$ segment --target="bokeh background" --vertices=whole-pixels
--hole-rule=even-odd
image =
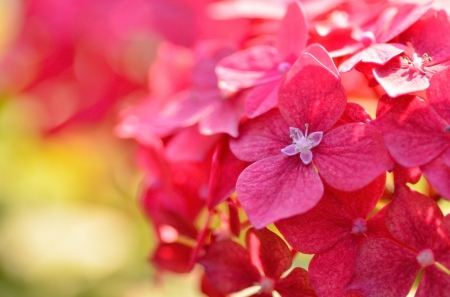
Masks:
[[[145,23],[126,23],[130,19],[118,20],[121,32],[108,31],[112,21],[105,18],[121,15],[120,5],[128,1],[109,1],[109,6],[103,1],[37,1],[0,0],[0,297],[86,297],[199,296],[195,275],[178,276],[156,274],[147,259],[153,247],[154,232],[140,210],[138,201],[139,187],[143,174],[135,165],[134,156],[135,150],[134,143],[116,138],[113,133],[118,110],[146,91],[147,71],[160,37],[147,30],[143,30]],[[127,90],[115,90],[112,103],[101,99],[109,97],[101,92],[118,82],[127,85]],[[70,9],[64,5],[75,5],[76,10],[87,9],[91,19],[82,13],[70,15],[58,15],[58,9]],[[82,98],[79,104],[73,98]],[[79,71],[92,77],[81,76]],[[110,24],[103,27],[99,23]]]

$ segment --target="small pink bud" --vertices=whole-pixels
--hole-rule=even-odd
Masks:
[[[357,218],[353,221],[352,232],[353,234],[358,235],[364,235],[367,231],[367,225],[365,220],[361,218]]]
[[[435,263],[433,251],[430,249],[425,249],[420,252],[417,257],[417,260],[422,267],[425,267],[431,265]]]

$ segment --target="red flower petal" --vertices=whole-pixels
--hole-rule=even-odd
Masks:
[[[446,123],[440,117],[425,101],[417,97],[410,96],[407,96],[394,100],[384,97],[383,101],[383,113],[372,123],[382,132],[386,145],[394,159],[403,166],[408,167],[420,166],[429,162],[435,158],[450,146],[450,133],[445,132]]]
[[[361,188],[369,183],[382,173],[391,168],[393,165],[383,141],[381,134],[375,129],[365,124],[356,123],[354,124],[347,124],[336,128],[324,135],[321,144],[313,149],[314,158],[314,162],[325,181],[333,187],[345,191],[353,191]]]
[[[223,135],[214,135],[208,136],[199,133],[197,124],[193,126],[188,127],[175,134],[167,143],[164,153],[167,160],[173,162],[201,162],[206,160],[210,153]]]
[[[221,60],[216,67],[216,71],[219,81],[219,85],[225,89],[233,90],[251,87],[259,84],[278,79],[281,79],[281,74],[278,72],[277,67],[281,60],[277,49],[270,46],[261,45],[259,46],[254,46],[231,55]]]
[[[280,83],[279,79],[268,83],[256,86],[247,94],[245,101],[245,113],[249,118],[253,118],[263,114],[276,106],[278,101],[278,90]]]
[[[341,241],[331,249],[323,253],[317,254],[313,257],[309,265],[309,273],[312,285],[319,297],[340,297],[347,296],[344,287],[351,279],[357,250],[362,243],[366,241],[366,237],[362,236],[358,238],[352,237]]]
[[[428,11],[433,1],[429,1],[425,4],[402,3],[398,3],[396,7],[388,6],[387,10],[393,10],[388,15],[392,13],[394,18],[388,20],[380,18],[377,29],[377,41],[381,43],[382,42],[387,42],[404,31],[417,21],[422,15]],[[386,26],[386,22],[389,22],[389,26]]]
[[[311,254],[323,252],[329,249],[337,242],[351,235],[352,222],[353,218],[348,214],[342,202],[330,192],[326,191],[320,201],[314,208],[307,212],[288,219],[281,220],[275,223],[276,227],[280,230],[287,242],[295,249],[303,253]]]
[[[264,159],[252,164],[242,172],[237,182],[237,191],[240,202],[253,226],[258,229],[280,219],[290,217],[307,211],[314,207],[321,197],[323,192],[323,185],[319,177],[311,164],[306,166],[301,162],[300,158],[295,157],[287,157],[280,153],[278,155]]]
[[[241,119],[244,114],[244,101],[245,97],[242,95],[238,95],[226,99],[218,98],[215,100],[221,100],[217,102],[216,101],[212,111],[202,119],[200,120],[199,125],[199,129],[202,134],[209,135],[221,133],[226,133],[231,136],[236,137],[238,136],[238,129],[239,123]]]
[[[239,291],[251,286],[258,282],[261,276],[257,268],[253,266],[250,260],[250,257],[246,249],[239,244],[230,240],[225,240],[211,244],[203,257],[198,260],[198,263],[204,266],[206,274],[211,284],[217,289],[223,293],[227,294]]]
[[[439,72],[432,77],[430,81],[430,86],[426,91],[428,101],[430,104],[445,121],[450,125],[450,85],[447,83],[450,79],[450,68],[448,68],[440,72]]]
[[[281,150],[293,141],[289,137],[289,126],[282,117],[278,110],[272,110],[259,117],[249,121],[242,125],[239,138],[230,141],[230,148],[237,158],[249,162],[253,162],[268,157],[276,155],[282,155]]]
[[[295,2],[288,5],[286,14],[280,24],[280,28],[278,30],[277,47],[282,61],[294,61],[305,47],[308,39],[308,25],[306,17],[300,2]]]
[[[150,261],[160,269],[166,270],[178,273],[184,273],[189,272],[188,264],[192,248],[180,243],[175,242],[173,243],[160,243],[154,253]]]
[[[419,55],[426,53],[434,59],[429,65],[433,65],[441,63],[449,59],[450,55],[448,49],[450,46],[450,41],[448,37],[448,33],[450,30],[450,23],[447,16],[443,11],[439,12],[431,10],[399,36],[399,41],[406,44],[409,41]]]
[[[424,271],[421,278],[418,289],[414,297],[437,297],[448,296],[450,291],[450,275],[449,275],[435,265],[431,265],[424,268]]]
[[[375,64],[382,65],[386,64],[389,60],[398,55],[404,52],[406,46],[402,44],[394,43],[385,44],[387,43],[382,43],[380,44],[374,44],[352,56],[339,66],[339,71],[343,72],[347,72],[354,68],[356,64],[361,62],[366,63],[371,63]]]
[[[393,241],[388,239],[375,239],[364,244],[359,250],[356,259],[352,279],[345,289],[349,291],[356,291],[360,292],[366,297],[406,297],[420,269],[420,265],[416,259],[417,254],[397,244]]]
[[[234,192],[237,179],[240,174],[248,165],[248,163],[241,161],[234,156],[229,148],[228,139],[226,139],[219,143],[214,153],[209,184],[209,189],[207,201],[207,205],[209,209],[212,209],[227,198]]]
[[[263,270],[265,275],[275,280],[281,277],[281,275],[291,267],[292,263],[292,255],[290,250],[282,238],[266,228],[260,230],[250,229],[248,230],[246,237],[247,246],[251,256],[252,262]]]
[[[280,279],[275,282],[275,289],[281,296],[286,297],[313,297],[317,296],[311,286],[307,271],[299,267],[295,267],[285,278]]]
[[[373,75],[378,82],[384,89],[389,96],[394,97],[407,94],[418,91],[425,90],[429,87],[429,78],[418,70],[407,67],[402,69],[400,58],[395,58],[383,66],[373,68]]]
[[[210,282],[208,278],[207,278],[205,274],[204,273],[201,279],[201,292],[208,296],[209,297],[226,297],[226,295],[217,290]]]
[[[327,68],[337,76],[339,77],[340,75],[338,70],[335,65],[333,60],[330,55],[323,46],[317,43],[314,43],[310,45],[304,50],[305,53],[309,53],[325,66]]]
[[[384,173],[366,186],[356,191],[351,192],[347,192],[341,191],[334,189],[330,189],[343,204],[348,214],[353,218],[361,218],[366,219],[373,210],[383,193],[385,188],[386,178],[386,174]]]
[[[393,200],[388,210],[386,218],[386,223],[389,230],[395,237],[408,244],[418,251],[432,247],[437,234],[437,228],[443,216],[441,211],[436,203],[430,198],[418,192],[411,190],[405,186],[398,186],[395,191]]]
[[[346,108],[339,122],[342,123],[356,123],[358,122],[363,123],[367,123],[373,119],[370,116],[364,108],[358,104],[352,102],[348,102],[346,106]]]
[[[308,53],[305,53],[297,60],[291,69],[286,75],[285,79],[279,89],[279,107],[281,113],[291,127],[303,128],[305,124],[309,124],[309,132],[325,132],[331,128],[338,120],[343,113],[345,109],[347,101],[345,91],[338,77]]]
[[[422,171],[424,175],[427,179],[437,190],[444,198],[450,200],[450,163],[445,160],[450,160],[450,149],[447,149],[447,151],[429,163],[425,165],[421,166]]]

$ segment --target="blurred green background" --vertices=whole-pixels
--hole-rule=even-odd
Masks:
[[[197,283],[192,276],[157,275],[146,259],[154,246],[154,234],[138,207],[139,184],[144,174],[136,169],[133,143],[118,139],[112,133],[113,127],[105,123],[94,127],[72,129],[52,137],[43,137],[36,123],[42,115],[35,101],[25,95],[3,96],[0,100],[0,297],[85,297],[196,296]],[[16,34],[20,10],[18,0],[0,0],[0,60]]]

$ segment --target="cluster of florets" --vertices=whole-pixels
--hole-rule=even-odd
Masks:
[[[160,242],[150,259],[160,269],[181,273],[190,272],[197,263],[205,268],[200,287],[207,296],[224,296],[256,285],[256,296],[320,296],[407,296],[416,279],[416,296],[450,296],[450,215],[445,216],[436,201],[450,198],[450,68],[450,22],[444,7],[435,2],[369,0],[363,1],[250,1],[204,1],[193,4],[192,11],[200,25],[187,46],[180,46],[176,39],[162,43],[150,72],[150,93],[145,99],[123,112],[117,131],[118,136],[135,138],[140,144],[139,163],[148,171],[141,203],[155,227]],[[314,254],[307,270],[291,266],[296,253]],[[410,188],[423,176],[426,195]]]

